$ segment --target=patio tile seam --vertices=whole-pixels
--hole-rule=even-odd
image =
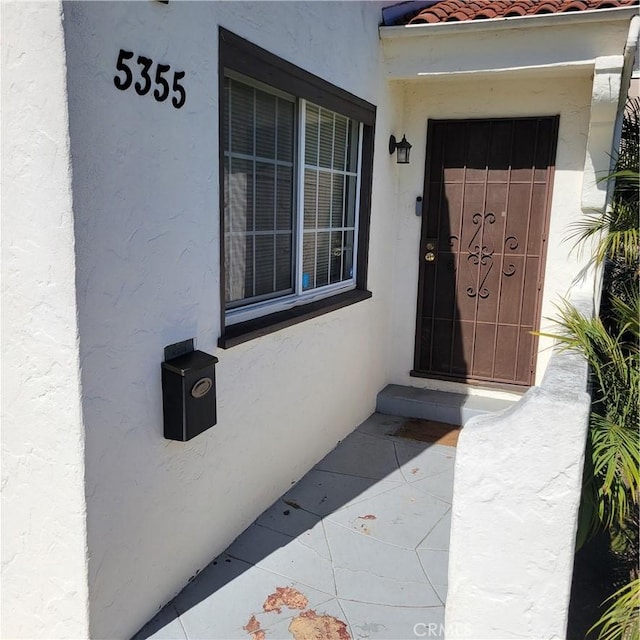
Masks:
[[[425,535],[414,549],[415,552],[420,548],[422,544],[438,525],[451,511],[451,506],[437,521]],[[433,549],[436,550],[443,550],[441,549]]]
[[[371,480],[376,482],[380,481],[393,482],[399,485],[404,483],[399,481],[393,480],[387,480],[388,474],[382,477],[347,473],[330,469],[327,469],[320,467],[315,466],[313,470],[317,472],[327,473],[366,480]]]
[[[179,611],[176,606],[172,603],[170,606],[173,611],[175,612],[177,621],[181,628],[183,633],[186,640],[190,640],[189,636],[183,622],[181,618],[181,615]]]
[[[300,540],[302,534],[294,535],[287,533],[266,525],[254,521],[251,526],[260,527],[286,537],[289,538],[289,542],[294,542],[304,547],[313,553],[322,560],[332,562],[331,553],[329,548],[329,557],[328,559],[320,554],[316,549]],[[326,532],[324,529],[324,525],[322,525],[324,537],[328,547],[328,540],[326,536]],[[317,524],[323,522],[323,518],[320,518]],[[248,562],[247,560],[243,560],[244,562]]]
[[[342,612],[343,618],[348,628],[349,633],[351,638],[355,637],[353,630],[353,626],[346,613],[339,598],[336,597],[336,601],[341,612]]]
[[[397,445],[400,443],[394,442],[393,445],[393,453],[396,459],[396,463],[398,466],[398,470],[406,483],[411,485],[411,481],[405,474],[403,468],[408,461],[403,464],[400,464],[400,458],[398,453],[398,449]],[[421,450],[421,453],[426,450],[426,448]]]
[[[419,605],[401,604],[403,605],[384,603],[367,601],[365,600],[361,600],[339,596],[336,597],[338,601],[352,602],[358,604],[380,606],[402,609],[440,609],[445,606],[441,604],[431,605]]]
[[[323,517],[322,514],[317,513],[303,506],[296,502],[294,503],[298,506],[294,506],[286,502],[285,503],[286,505],[294,509],[303,511],[304,512],[317,517],[321,519]],[[283,498],[285,493],[280,499],[273,504],[270,508],[274,506],[277,502]]]
[[[417,490],[421,492],[423,494],[441,502],[446,505],[448,505],[451,509],[452,503],[452,501],[446,499],[441,496],[439,496],[426,490],[417,487]]]
[[[290,583],[307,587],[325,595],[330,599],[338,597],[336,593],[330,593],[325,590],[313,585],[280,573],[260,565],[248,562],[239,557],[230,554],[226,554],[230,557],[236,560],[246,563],[263,571],[283,579]]]
[[[402,466],[400,463],[396,442],[392,442],[394,452],[394,456],[396,461],[397,468],[401,475],[408,484],[408,481],[402,469],[403,464]]]
[[[416,548],[415,553],[418,560],[420,566],[429,584],[440,601],[444,607],[445,603],[441,598],[425,568],[420,556]]]
[[[419,547],[418,546],[417,551],[434,551],[449,552],[449,548],[447,547],[440,546],[436,546],[434,547]]]
[[[442,497],[430,492],[428,488],[426,489],[422,487],[422,485],[415,486],[420,480],[418,480],[412,483],[408,483],[409,486],[415,490],[419,491],[421,494],[428,495],[436,499],[441,502],[451,505],[451,501],[448,500]],[[428,478],[423,478],[422,480],[426,480],[435,478],[435,476],[431,476]]]
[[[317,550],[301,541],[297,538],[295,540],[298,544],[311,551],[321,560],[330,563],[333,569],[332,559],[329,551],[329,558],[322,555]],[[327,545],[328,548],[328,542]]]
[[[360,476],[320,470],[315,470],[320,472],[370,480],[383,481],[395,485],[384,490],[374,496],[367,496],[349,501],[345,504],[327,513],[319,513],[296,503],[298,506],[293,508],[304,512],[319,518],[319,522],[328,518],[333,514],[371,499],[373,497],[378,497],[404,486],[409,483],[380,479],[364,478]],[[282,533],[265,525],[256,523],[260,516],[251,524],[256,524],[277,533]],[[294,538],[297,536],[289,536]]]
[[[377,542],[393,548],[400,549],[406,551],[415,551],[418,547],[413,548],[400,545],[388,542],[377,537],[373,535],[368,535],[354,529],[334,520],[330,520],[331,524],[342,528],[348,531],[364,537],[366,539],[373,540]],[[421,542],[425,539],[423,538]]]
[[[324,516],[323,515],[323,519],[328,518],[333,514],[351,507],[362,503],[372,499],[377,498],[390,492],[394,491],[399,488],[405,486],[406,483],[393,481],[385,481],[386,482],[393,483],[395,486],[390,487],[378,493],[373,496],[369,496],[363,497],[359,499],[353,500]]]
[[[298,537],[279,530],[261,523],[258,523],[256,519],[250,526],[255,526],[260,527],[273,532],[287,537],[292,540],[294,540]]]
[[[381,491],[373,496],[367,496],[357,499],[352,500],[324,515],[313,512],[306,508],[300,507],[312,515],[316,515],[323,521],[329,518],[333,514],[352,507],[366,501],[379,497],[406,485],[409,483],[382,479],[373,479],[377,481],[383,481],[395,485]],[[346,476],[370,480],[373,478],[364,478],[360,476],[348,474],[341,474],[334,472],[323,472],[324,473],[332,473],[338,475],[344,475]]]
[[[353,569],[339,566],[338,569],[353,574],[364,574],[368,576],[373,576],[382,580],[387,580],[396,583],[401,583],[409,585],[424,586],[426,581],[419,581],[415,580],[394,578],[394,577],[387,575],[380,575],[372,571],[363,569]],[[336,597],[340,598],[340,594],[336,594]],[[387,604],[379,602],[375,604]],[[426,584],[431,585],[427,580]]]
[[[331,548],[324,521],[322,518],[320,522],[322,529],[323,535],[326,543],[329,555],[329,561],[331,566],[331,570],[333,579],[334,589],[337,597],[337,583],[335,573],[335,568],[333,554]]]

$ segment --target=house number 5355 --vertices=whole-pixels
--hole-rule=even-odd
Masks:
[[[164,102],[172,92],[171,102],[176,109],[180,109],[186,102],[186,91],[180,81],[185,77],[185,71],[173,71],[171,87],[169,83],[171,66],[164,64],[156,63],[154,71],[154,61],[142,55],[137,56],[138,74],[134,84],[134,73],[132,69],[133,63],[129,62],[134,56],[134,52],[120,49],[116,64],[116,68],[121,75],[114,75],[114,83],[117,88],[123,91],[127,90],[133,85],[137,94],[143,96],[150,92],[154,84],[153,97],[159,102]]]

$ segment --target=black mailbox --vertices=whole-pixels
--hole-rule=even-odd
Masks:
[[[163,412],[164,416],[164,437],[171,440],[188,441],[217,423],[216,410],[215,364],[219,361],[216,357],[198,350],[194,350],[179,356],[166,360],[162,364]]]

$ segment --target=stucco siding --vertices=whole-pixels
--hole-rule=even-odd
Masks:
[[[473,418],[465,425],[459,441],[456,459],[445,632],[447,638],[504,639],[518,638],[549,639],[566,637],[580,496],[591,400],[587,390],[588,364],[580,354],[562,351],[552,356],[542,384],[529,390],[518,404],[498,414]],[[572,300],[587,318],[592,308],[591,299]]]
[[[6,638],[88,638],[88,611],[83,442],[75,292],[75,264],[62,8],[59,2],[9,2],[2,5],[2,485],[2,636]]]
[[[393,192],[387,157],[375,164],[369,278],[372,299],[227,350],[215,348],[220,333],[217,55],[219,25],[372,103],[388,101],[379,71],[378,23],[380,6],[376,3],[153,3],[65,3],[77,245],[79,314],[86,443],[91,637],[125,637],[145,622],[256,517],[374,409],[375,394],[386,383],[388,313],[391,260],[386,241],[393,221],[384,214]],[[193,336],[199,349],[217,354],[218,425],[186,444],[163,440],[160,368],[164,346]],[[121,48],[185,71],[186,103],[181,109],[114,87],[115,63]],[[377,122],[378,138],[388,136],[390,109]]]

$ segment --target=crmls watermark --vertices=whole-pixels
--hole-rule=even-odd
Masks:
[[[440,623],[429,623],[419,622],[414,625],[413,630],[415,636],[420,637],[444,637],[444,624]]]
[[[445,632],[445,627],[444,623],[429,623],[419,622],[414,625],[413,630],[414,635],[419,638],[444,638]],[[471,637],[467,624],[459,625],[454,625],[455,629],[450,628],[449,632],[457,637]]]

